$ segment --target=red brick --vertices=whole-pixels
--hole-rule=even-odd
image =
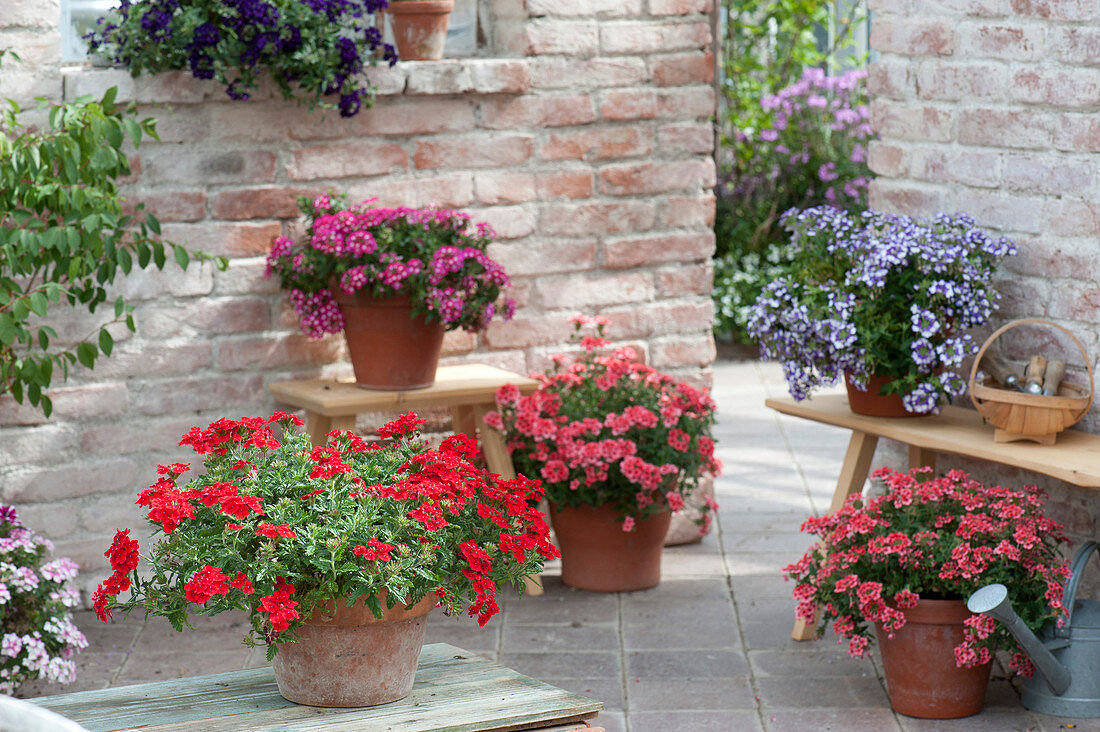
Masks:
[[[891,212],[915,216],[931,216],[944,210],[944,199],[943,190],[936,188],[920,187],[886,179],[875,179],[870,185],[870,207]]]
[[[489,252],[504,268],[510,277],[525,276],[537,276],[548,273],[590,270],[596,268],[597,243],[595,239],[570,238],[554,241],[495,242]]]
[[[665,155],[711,154],[715,148],[715,139],[713,125],[701,123],[681,123],[659,127],[657,133],[657,146]]]
[[[655,206],[651,201],[623,200],[614,202],[559,203],[544,205],[540,213],[539,231],[546,236],[587,236],[594,232],[611,233],[649,230],[655,221]]]
[[[661,55],[652,58],[650,62],[651,75],[653,82],[659,86],[676,86],[694,83],[712,83],[714,75],[714,58],[710,52],[691,52],[687,53]]]
[[[538,217],[534,209],[521,206],[495,206],[495,207],[472,211],[471,216],[476,220],[484,221],[490,225],[496,233],[497,239],[513,239],[525,237],[533,233],[537,225]]]
[[[527,374],[532,373],[532,369],[527,362],[523,351],[510,349],[505,351],[487,351],[461,356],[450,357],[446,359],[441,359],[440,365],[457,365],[471,363],[482,364],[491,366],[515,373]]]
[[[960,192],[955,201],[957,209],[967,212],[981,225],[1003,230],[1038,233],[1045,225],[1042,219],[1043,202],[1041,198],[965,189]]]
[[[210,184],[227,183],[258,183],[273,182],[275,178],[275,156],[272,152],[259,150],[251,151],[234,150],[204,153],[198,150],[182,150],[175,148],[158,147],[142,153],[142,167],[141,176],[143,185],[169,184],[176,185],[194,183]]]
[[[340,122],[341,118],[322,120],[315,114],[303,114],[293,120],[290,132],[291,139],[305,140],[362,137],[369,135],[392,135],[409,136],[473,130],[475,125],[473,100],[466,98],[399,98],[379,98],[372,109],[364,111],[349,120]]]
[[[302,214],[297,205],[297,197],[315,195],[318,189],[298,187],[265,187],[263,188],[245,188],[221,190],[215,194],[211,206],[214,219],[237,220],[283,218],[296,219]]]
[[[1027,103],[1068,107],[1092,107],[1100,102],[1100,69],[1057,70],[1021,69],[1014,74],[1009,88],[1012,98]]]
[[[1010,14],[1009,0],[936,0],[936,4],[945,11],[953,15],[958,14],[974,17],[998,17],[1002,18]]]
[[[669,15],[682,15],[708,13],[711,9],[711,3],[707,0],[649,0],[649,13],[654,16]]]
[[[1055,147],[1062,150],[1085,152],[1100,152],[1100,120],[1093,114],[1059,114],[1057,118],[1053,139]]]
[[[407,84],[402,91],[407,95],[439,95],[472,93],[491,94],[514,94],[526,91],[529,86],[529,74],[525,63],[521,60],[507,59],[469,59],[453,60],[449,59],[438,63],[409,66]]]
[[[641,58],[631,57],[612,57],[585,59],[575,59],[564,57],[536,57],[529,60],[532,78],[532,86],[537,88],[572,89],[599,87],[627,87],[639,84],[646,80],[648,74],[645,62]]]
[[[78,524],[76,512],[72,510],[67,510],[65,504],[53,502],[21,504],[19,508],[19,519],[26,525],[41,533],[46,537],[65,537],[73,535],[77,531]]]
[[[916,89],[918,98],[946,101],[968,100],[978,98],[1001,98],[1005,97],[1006,71],[1004,65],[986,64],[961,64],[937,62],[930,62],[919,65],[916,72]]]
[[[580,273],[572,275],[561,275],[539,278],[535,285],[543,303],[552,308],[582,308],[646,301],[653,299],[653,282],[651,274],[644,272],[631,272],[612,275],[596,273]]]
[[[678,23],[670,23],[667,19],[653,21],[638,21],[604,22],[599,29],[600,50],[605,54],[638,54],[665,53],[680,50],[699,49],[709,47],[712,39],[709,21],[694,21]]]
[[[46,391],[53,404],[53,408],[50,419],[58,421],[71,420],[98,419],[120,414],[128,408],[127,386],[120,384],[88,384],[76,386],[64,386]],[[24,403],[20,405],[9,395],[0,395],[0,426],[9,425],[27,425],[42,424],[47,421],[41,410],[32,406],[24,398]]]
[[[138,418],[132,416],[125,420],[91,426],[85,429],[80,435],[80,450],[85,455],[105,457],[171,449],[177,445],[181,438],[197,421],[193,413],[180,416],[172,416],[165,418]],[[147,470],[151,477],[153,465],[148,465]]]
[[[300,332],[272,337],[252,337],[220,341],[217,350],[217,365],[221,371],[234,371],[244,369],[261,369],[266,370],[295,365],[330,362],[336,359],[344,345],[343,339],[338,336],[315,340]]]
[[[551,133],[540,149],[541,159],[546,160],[578,159],[593,160],[641,156],[649,154],[652,149],[652,132],[646,128],[618,126],[614,127],[586,129],[574,132]]]
[[[210,366],[213,361],[212,343],[208,342],[191,342],[174,345],[162,344],[146,344],[132,347],[128,344],[114,350],[110,358],[101,360],[96,366],[95,371],[96,378],[121,378],[144,377],[154,374],[159,377],[191,374]],[[143,327],[139,314],[138,327]]]
[[[885,58],[881,58],[869,64],[868,72],[867,87],[870,94],[877,98],[882,97],[893,99],[906,99],[912,94],[914,73],[909,63]]]
[[[210,139],[212,130],[217,141],[282,142],[286,140],[293,126],[300,123],[300,118],[325,115],[328,127],[340,127],[338,114],[332,110],[305,111],[290,113],[284,104],[259,104],[251,102],[246,104],[210,104],[178,108],[163,118],[170,125],[174,136],[187,135],[182,141],[204,141]],[[176,117],[182,113],[186,116],[177,122]],[[181,140],[168,138],[162,137],[166,142]],[[160,121],[157,132],[161,132]],[[203,115],[195,118],[196,113]]]
[[[585,124],[596,120],[596,111],[590,94],[570,96],[549,96],[540,98],[540,111],[539,126],[554,127]]]
[[[56,20],[51,14],[43,12],[43,4],[38,0],[9,0],[5,5],[3,17],[0,21],[0,28],[7,27],[36,27],[40,26],[56,28]]]
[[[408,168],[409,158],[407,151],[401,145],[362,140],[348,142],[316,145],[292,150],[292,159],[287,168],[287,175],[292,180],[314,180],[318,179],[373,176],[404,171]]]
[[[377,197],[379,205],[400,206],[418,206],[437,205],[442,207],[461,208],[473,202],[473,176],[469,171],[429,177],[403,178],[387,178],[349,187],[349,194],[353,200]]]
[[[1054,288],[1053,296],[1047,308],[1047,313],[1051,318],[1064,319],[1094,323],[1100,318],[1100,289],[1093,284],[1082,285],[1077,283],[1061,283],[1058,288]],[[1076,362],[1081,360],[1080,355],[1074,353]]]
[[[212,334],[229,334],[268,330],[271,326],[270,308],[268,300],[252,297],[206,297],[182,304],[174,302],[166,306],[150,308],[150,312],[142,314],[140,331],[143,337],[166,340],[183,335]]]
[[[909,167],[905,148],[879,140],[872,140],[869,147],[868,165],[875,174],[890,178],[896,178],[908,175]]]
[[[1058,238],[1058,231],[1053,230],[1035,237],[1016,237],[1018,254],[1005,260],[1005,268],[1019,277],[1042,278],[1053,281],[1061,279],[1091,282],[1095,271],[1100,263],[1100,253],[1091,239],[1072,239]],[[1082,212],[1094,229],[1100,224],[1100,211],[1093,210]],[[1048,210],[1058,202],[1048,202]],[[1070,212],[1077,213],[1070,208]]]
[[[1094,239],[1100,236],[1100,202],[1086,201],[1065,197],[1047,202],[1043,219],[1048,222],[1050,234],[1061,237],[1069,237],[1080,236]],[[1071,276],[1074,272],[1091,277],[1096,268],[1079,268],[1071,265],[1068,272],[1051,272],[1051,276]]]
[[[1002,318],[1013,318],[1040,317],[1052,315],[1043,305],[1050,300],[1050,289],[1048,283],[1040,279],[1031,278],[1027,280],[1017,277],[1010,278],[999,278],[994,281],[994,287],[1001,297],[998,309],[998,316]]]
[[[1028,148],[1045,147],[1050,144],[1052,134],[1053,120],[1051,115],[1029,112],[979,108],[959,110],[957,123],[957,137],[959,143],[1001,147]]]
[[[224,272],[215,272],[213,295],[219,296],[269,294],[279,291],[277,278],[266,276],[266,264],[263,258],[258,257],[251,259],[238,259],[233,261],[229,269]]]
[[[590,170],[582,170],[568,171],[541,172],[535,177],[538,199],[544,201],[563,198],[568,199],[588,198],[592,196],[594,191],[593,174]]]
[[[474,179],[476,197],[479,203],[490,205],[522,203],[536,199],[536,176],[530,173],[514,171],[488,171],[475,174]]]
[[[1046,38],[1045,29],[1039,26],[1017,26],[998,24],[983,24],[974,26],[967,26],[963,32],[960,44],[960,56],[966,58],[989,58],[1022,61],[1038,60],[1045,52]]]
[[[1058,21],[1085,21],[1100,19],[1100,9],[1093,0],[1012,0],[1012,12],[1025,16],[1030,16]]]
[[[1068,160],[1060,156],[1035,154],[1017,154],[1005,156],[1005,184],[1008,189],[1027,192],[1037,192],[1060,196],[1065,192],[1078,192],[1090,189],[1094,183],[1096,176],[1096,165],[1085,161]]]
[[[282,234],[282,227],[278,222],[256,223],[231,223],[175,224],[163,227],[165,238],[193,249],[201,250],[211,254],[231,257],[266,256],[270,248],[272,239]],[[197,265],[192,265],[189,270],[197,269]]]
[[[233,409],[240,404],[263,402],[269,398],[263,384],[263,376],[259,374],[219,374],[215,376],[204,376],[188,379],[176,379],[140,384],[132,388],[134,409],[138,414],[151,415],[173,414],[183,411],[193,411],[215,409],[223,411]]]
[[[951,182],[978,187],[997,187],[1002,181],[1002,167],[1001,154],[997,152],[974,151],[962,149],[923,148],[912,153],[910,165],[913,177],[934,182]],[[1006,171],[1005,176],[1011,188],[1011,173]]]
[[[30,525],[26,504],[64,500],[104,492],[117,490],[119,486],[133,483],[139,479],[139,469],[132,459],[117,457],[99,461],[83,460],[78,462],[59,466],[40,467],[5,479],[1,498],[7,503],[20,502],[20,517]],[[62,506],[60,511],[54,503],[52,512],[74,517],[70,507]],[[46,531],[47,527],[43,524],[32,524],[36,531]]]
[[[614,120],[651,119],[657,115],[657,96],[655,91],[648,89],[642,90],[617,90],[604,92],[600,104],[600,113],[604,119]]]
[[[416,169],[447,167],[466,168],[507,167],[521,164],[530,158],[533,152],[533,138],[529,135],[466,135],[462,136],[441,136],[417,139],[414,160]]]
[[[461,329],[445,332],[444,340],[441,349],[441,357],[455,356],[469,353],[475,350],[478,342],[478,338],[476,334],[465,331]]]
[[[607,268],[629,268],[667,262],[690,262],[708,259],[713,255],[715,239],[713,231],[698,234],[682,234],[644,237],[618,238],[605,241],[603,261]]]
[[[690,190],[713,187],[715,180],[715,172],[713,160],[708,158],[701,160],[684,160],[665,162],[621,163],[604,166],[599,172],[602,192],[611,195],[630,195],[654,193],[677,190]]]
[[[599,26],[597,22],[592,20],[574,20],[538,19],[529,22],[526,27],[527,47],[527,55],[541,55],[560,54],[581,57],[591,57],[596,55],[599,49],[600,39]]]
[[[567,341],[573,329],[572,325],[564,318],[557,314],[526,317],[518,316],[507,322],[494,321],[485,333],[485,341],[489,347],[497,350],[511,348],[528,348],[534,346],[557,344]]]
[[[648,328],[648,335],[664,335],[709,330],[713,324],[713,305],[708,298],[697,298],[690,302],[658,303],[643,310]]]
[[[716,111],[716,99],[714,89],[710,86],[693,86],[661,89],[658,93],[658,103],[657,116],[662,119],[689,119],[708,118],[714,115]]]
[[[1100,28],[1094,27],[1056,27],[1051,28],[1050,47],[1060,61],[1069,64],[1087,66],[1100,65]]]
[[[529,0],[526,4],[528,12],[532,17],[551,16],[592,16],[609,17],[636,16],[641,14],[641,0]]]
[[[870,45],[876,50],[910,56],[948,56],[953,54],[957,45],[957,37],[951,23],[945,19],[924,19],[912,17],[896,21],[886,18],[877,18],[871,25]]]
[[[46,424],[17,428],[6,428],[4,432],[4,440],[0,442],[0,466],[7,468],[17,465],[42,462],[55,462],[76,445],[76,434],[70,425],[62,425],[56,422]]]
[[[884,138],[921,141],[949,141],[952,137],[952,129],[953,115],[951,111],[938,108],[894,102],[880,99],[875,101],[871,107],[871,123],[874,130]]]
[[[127,299],[133,301],[154,299],[167,295],[182,297],[205,295],[209,294],[213,285],[212,273],[214,269],[213,265],[192,263],[186,271],[181,271],[178,265],[170,258],[162,271],[152,268],[142,270],[134,269],[120,284],[116,283],[117,291]]]
[[[868,0],[868,9],[873,12],[884,14],[906,14],[910,12],[912,0]]]
[[[488,101],[482,107],[480,126],[491,129],[508,129],[522,127],[554,127],[584,124],[594,121],[596,117],[593,101],[590,94],[581,95],[523,96]]]
[[[1059,330],[1042,324],[1024,324],[1007,332],[1002,336],[1004,356],[1017,361],[1025,362],[1033,355],[1037,353],[1064,354],[1067,362],[1071,367],[1080,364],[1082,358],[1079,350],[1066,334]],[[1087,330],[1070,328],[1072,333],[1076,329],[1075,335],[1087,347],[1096,340],[1096,334]]]
[[[677,197],[670,197],[661,216],[661,223],[666,226],[673,227],[710,227],[714,224],[716,205],[716,200],[713,194],[708,193],[701,196]]]
[[[145,207],[145,211],[152,214],[163,223],[170,222],[196,221],[205,217],[206,195],[204,191],[166,191],[162,192],[142,192],[128,195],[125,208],[127,213],[133,213],[133,206],[129,205],[143,203]]]
[[[713,338],[709,333],[709,326],[706,335],[694,338],[686,338],[669,342],[650,343],[650,354],[651,364],[655,367],[661,369],[683,366],[706,366],[712,363],[716,356],[716,350]]]

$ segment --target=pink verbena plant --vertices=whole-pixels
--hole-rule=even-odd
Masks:
[[[404,295],[410,299],[414,315],[423,315],[428,322],[441,322],[448,331],[460,327],[472,333],[485,329],[498,310],[498,302],[511,283],[503,268],[485,253],[495,233],[486,223],[473,224],[467,213],[437,208],[373,207],[374,198],[347,207],[345,197],[323,194],[312,199],[301,197],[298,204],[307,218],[307,235],[300,244],[285,236],[275,237],[267,261],[267,276],[277,275],[300,319],[302,331],[314,338],[344,330],[344,319],[330,288],[338,287],[348,295],[364,290],[376,297]],[[516,305],[510,297],[499,303],[499,314],[510,320]]]
[[[0,505],[0,693],[11,695],[22,682],[38,679],[65,684],[75,680],[76,669],[73,657],[89,644],[74,623],[70,610],[80,604],[80,593],[70,582],[77,576],[78,564],[63,556],[46,562],[46,555],[54,548],[49,540],[37,535],[19,521],[16,510],[12,506]]]
[[[249,612],[252,623],[247,643],[267,642],[269,656],[319,607],[341,597],[350,604],[361,598],[378,618],[383,604],[415,604],[431,594],[450,612],[466,611],[483,625],[499,610],[495,591],[508,582],[522,589],[524,576],[541,571],[543,559],[557,557],[543,514],[534,508],[543,495],[538,482],[521,477],[506,482],[474,465],[477,444],[464,435],[448,436],[436,450],[415,436],[422,421],[410,413],[378,430],[387,443],[368,443],[350,432],[331,432],[326,446],[311,447],[309,436],[293,430],[302,420],[280,412],[269,418],[221,419],[202,429],[195,427],[181,440],[203,458],[203,471],[185,483],[182,476],[191,470],[189,462],[157,467],[160,478],[138,497],[157,538],[147,555],[149,573],[138,573],[139,547],[127,531],[119,531],[107,553],[114,573],[96,589],[92,606],[101,621],[112,617],[112,605],[167,617],[178,631],[187,621],[188,612],[210,615],[235,608]],[[129,589],[130,597],[121,603],[117,596]]]
[[[920,599],[963,599],[989,583],[1004,583],[1016,612],[1034,632],[1065,618],[1061,600],[1069,569],[1057,546],[1065,541],[1060,524],[1042,514],[1046,494],[1033,485],[1020,489],[986,486],[957,469],[935,479],[923,468],[901,474],[884,467],[872,475],[884,481],[888,492],[872,499],[852,495],[834,515],[806,519],[801,529],[822,539],[796,563],[783,568],[786,576],[798,583],[794,591],[799,617],[813,623],[816,605],[823,608],[818,636],[830,619],[840,642],[847,638],[849,654],[861,658],[870,644],[870,624],[881,624],[880,632],[892,633],[906,624],[905,610],[916,606]],[[988,662],[995,650],[1014,650],[1011,666],[1030,677],[1033,666],[1008,632],[988,616],[976,615],[966,621],[965,640],[955,648],[957,666],[972,667]]]
[[[583,357],[571,363],[563,354],[554,355],[554,367],[537,377],[540,383],[537,392],[523,397],[514,385],[502,386],[495,396],[499,411],[489,412],[485,423],[506,433],[508,449],[518,472],[542,478],[548,500],[567,507],[610,505],[623,516],[623,531],[631,531],[637,521],[666,508],[682,509],[703,475],[718,475],[721,465],[714,455],[714,442],[710,435],[716,407],[706,390],[698,390],[637,361],[633,348],[618,348],[609,355],[598,355],[596,350],[609,344],[603,337],[609,319],[574,316],[574,339],[584,347]],[[705,533],[715,503],[709,496],[702,499],[700,522]],[[596,334],[581,335],[587,325],[596,325]]]

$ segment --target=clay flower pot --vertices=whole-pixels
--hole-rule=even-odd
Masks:
[[[551,502],[549,513],[562,557],[562,580],[564,584],[580,589],[604,592],[632,591],[650,588],[659,584],[662,551],[672,514],[671,510],[665,510],[649,518],[636,522],[633,531],[624,532],[617,512],[610,506],[559,507]]]
[[[300,642],[280,644],[273,665],[280,694],[288,700],[300,704],[324,707],[353,707],[383,704],[403,698],[411,692],[418,660],[427,625],[427,616],[435,606],[437,600],[430,595],[414,606],[399,604],[388,610],[383,600],[383,617],[378,620],[361,600],[350,607],[342,599],[327,611],[318,609],[298,631]]]
[[[345,319],[344,332],[357,383],[362,388],[397,391],[429,387],[434,381],[445,331],[440,322],[428,323],[423,316],[412,317],[412,306],[407,296],[376,298],[362,291],[349,295],[336,285],[330,289]]]
[[[895,711],[912,717],[934,719],[948,719],[970,716],[981,712],[991,669],[991,663],[971,668],[957,668],[954,649],[964,638],[964,621],[972,615],[962,600],[937,600],[921,599],[916,607],[904,610],[907,622],[890,639],[879,624],[876,629],[891,705]]]
[[[845,384],[849,399],[849,405],[852,412],[866,416],[889,417],[919,417],[925,415],[906,411],[901,394],[893,393],[884,395],[880,393],[881,388],[893,378],[872,374],[868,379],[866,391],[862,391],[853,384],[849,375],[845,372]]]
[[[440,60],[443,56],[449,17],[454,7],[454,0],[392,0],[384,12],[390,20],[390,24],[399,58],[404,61],[415,60]]]

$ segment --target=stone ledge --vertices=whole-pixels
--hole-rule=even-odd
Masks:
[[[393,67],[380,66],[368,67],[366,75],[377,89],[376,96],[478,94],[517,94],[529,90],[531,75],[528,60],[519,58],[465,58],[434,61],[406,61]],[[99,97],[111,86],[118,87],[118,102],[135,101],[140,104],[194,104],[204,102],[231,102],[222,86],[216,82],[199,80],[182,71],[170,71],[151,76],[134,77],[123,67],[70,66],[62,68],[64,98],[70,100],[83,95]],[[250,99],[257,101],[280,97],[278,90],[270,80],[262,82]]]

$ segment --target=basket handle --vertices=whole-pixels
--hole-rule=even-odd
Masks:
[[[1027,324],[1037,324],[1046,325],[1058,329],[1067,335],[1077,347],[1080,352],[1089,377],[1089,388],[1088,403],[1082,412],[1087,412],[1092,405],[1094,393],[1094,375],[1086,350],[1080,341],[1068,330],[1062,326],[1049,320],[1038,318],[1027,318],[1009,322],[992,333],[979,350],[973,361],[968,384],[968,395],[975,408],[980,407],[973,394],[973,388],[980,363],[987,349],[997,338],[1010,329]]]

